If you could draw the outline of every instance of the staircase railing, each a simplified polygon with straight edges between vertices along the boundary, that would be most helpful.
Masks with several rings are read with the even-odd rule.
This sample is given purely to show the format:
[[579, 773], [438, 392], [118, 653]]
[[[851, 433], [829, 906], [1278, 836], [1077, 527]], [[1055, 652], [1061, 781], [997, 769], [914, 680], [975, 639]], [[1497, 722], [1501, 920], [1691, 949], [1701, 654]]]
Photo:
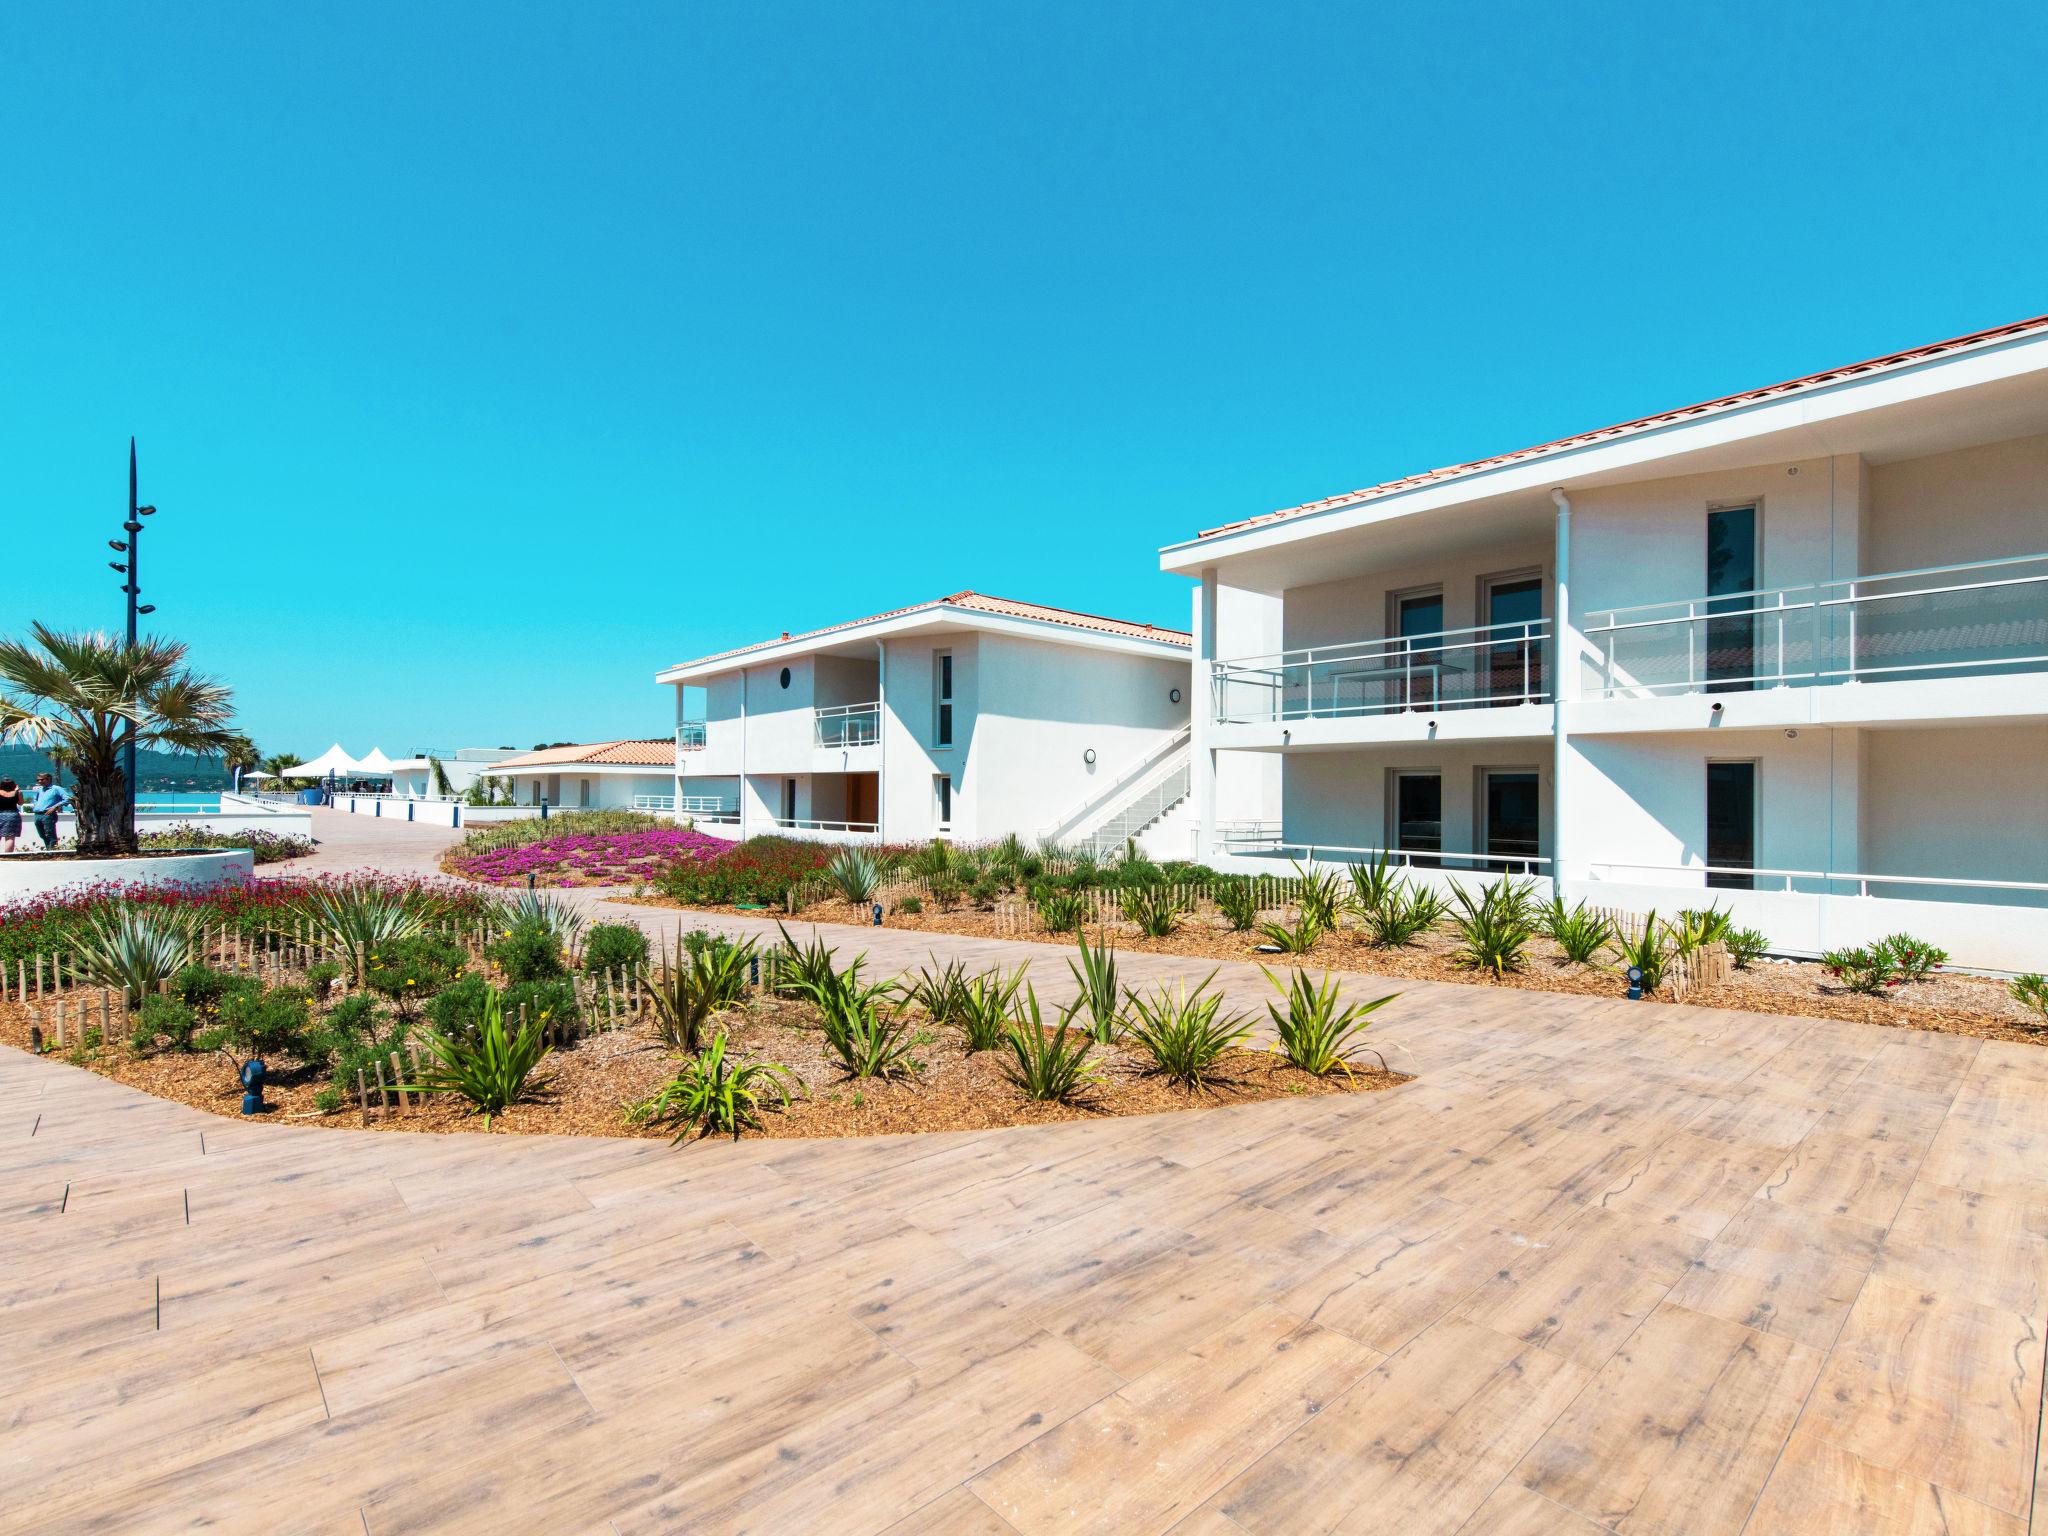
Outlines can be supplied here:
[[1129, 793], [1144, 780], [1154, 774], [1176, 754], [1186, 751], [1191, 738], [1191, 726], [1184, 725], [1169, 736], [1157, 743], [1107, 785], [1094, 791], [1059, 817], [1041, 829], [1040, 839], [1060, 840], [1092, 816], [1112, 811], [1121, 797]]

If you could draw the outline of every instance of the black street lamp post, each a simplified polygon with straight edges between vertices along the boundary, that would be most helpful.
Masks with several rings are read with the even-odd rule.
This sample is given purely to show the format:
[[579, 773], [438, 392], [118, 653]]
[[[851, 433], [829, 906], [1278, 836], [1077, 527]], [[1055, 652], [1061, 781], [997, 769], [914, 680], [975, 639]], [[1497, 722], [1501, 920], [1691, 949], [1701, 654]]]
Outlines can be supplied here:
[[[139, 616], [154, 613], [154, 605], [139, 604], [139, 538], [143, 525], [140, 519], [155, 514], [154, 506], [137, 506], [137, 460], [135, 440], [131, 436], [129, 474], [129, 503], [127, 519], [122, 525], [127, 539], [109, 541], [110, 548], [126, 556], [126, 561], [109, 561], [110, 568], [126, 576], [122, 589], [126, 597], [126, 642], [131, 647], [137, 643]], [[127, 809], [126, 823], [131, 829], [134, 824], [136, 797], [136, 750], [132, 725], [124, 749], [124, 772]]]

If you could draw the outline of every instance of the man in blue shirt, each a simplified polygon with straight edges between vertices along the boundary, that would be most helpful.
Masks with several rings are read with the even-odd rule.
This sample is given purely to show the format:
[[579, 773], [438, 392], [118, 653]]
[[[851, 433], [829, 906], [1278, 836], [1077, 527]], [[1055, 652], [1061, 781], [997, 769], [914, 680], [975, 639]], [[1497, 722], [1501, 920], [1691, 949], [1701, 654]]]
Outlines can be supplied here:
[[59, 811], [73, 800], [71, 793], [55, 783], [51, 774], [46, 772], [38, 775], [30, 797], [30, 808], [33, 814], [35, 828], [46, 850], [53, 850], [57, 847]]

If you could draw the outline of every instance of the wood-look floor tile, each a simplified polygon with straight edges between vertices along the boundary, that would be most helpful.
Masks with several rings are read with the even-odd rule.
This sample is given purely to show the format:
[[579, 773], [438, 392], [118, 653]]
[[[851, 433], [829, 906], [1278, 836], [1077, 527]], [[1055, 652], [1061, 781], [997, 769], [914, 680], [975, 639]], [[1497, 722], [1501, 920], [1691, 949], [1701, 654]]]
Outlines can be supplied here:
[[1671, 1289], [1669, 1300], [1684, 1307], [1823, 1349], [1831, 1345], [1879, 1254], [1884, 1229], [1848, 1217], [1825, 1216], [1754, 1199], [1721, 1233]]
[[1871, 1465], [1803, 1427], [1796, 1432], [1768, 1482], [1744, 1536], [2023, 1536], [2026, 1522], [1909, 1475]]

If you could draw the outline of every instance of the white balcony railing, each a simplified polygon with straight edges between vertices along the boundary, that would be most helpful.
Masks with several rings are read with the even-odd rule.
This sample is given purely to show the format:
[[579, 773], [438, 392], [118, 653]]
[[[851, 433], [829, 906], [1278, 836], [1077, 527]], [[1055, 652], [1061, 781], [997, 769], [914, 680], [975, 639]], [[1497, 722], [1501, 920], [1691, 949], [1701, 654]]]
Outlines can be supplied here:
[[879, 740], [880, 724], [880, 703], [876, 701], [838, 706], [822, 707], [815, 711], [815, 745], [822, 748], [850, 748], [874, 745]]
[[1213, 705], [1218, 723], [1252, 723], [1508, 705], [1549, 700], [1545, 657], [1551, 625], [1547, 619], [1482, 626], [1427, 634], [1352, 641], [1216, 662], [1213, 671]]
[[855, 840], [874, 837], [879, 833], [879, 826], [874, 822], [775, 817], [772, 823], [778, 831], [798, 836], [810, 836], [828, 840]]
[[1319, 843], [1288, 843], [1274, 823], [1232, 823], [1218, 825], [1216, 840], [1217, 851], [1242, 856], [1271, 856], [1277, 861], [1313, 865], [1369, 863], [1384, 857], [1391, 867], [1412, 870], [1436, 869], [1458, 872], [1535, 875], [1549, 872], [1551, 857], [1513, 851], [1465, 852], [1406, 850]]
[[686, 751], [703, 750], [707, 743], [707, 721], [685, 721], [678, 724], [676, 734], [676, 745], [679, 752]]
[[1592, 612], [1584, 633], [1594, 653], [1588, 660], [1588, 697], [1619, 698], [1868, 681], [1990, 675], [2048, 669], [2048, 555], [2036, 555]]
[[1824, 894], [1926, 899], [1929, 893], [1938, 893], [1943, 899], [1970, 899], [1994, 905], [2048, 906], [2048, 883], [1910, 875], [1896, 875], [1733, 866], [1653, 864], [1592, 859], [1587, 866], [1594, 879], [1654, 884], [1685, 882], [1703, 884], [1710, 889], [1738, 889], [1787, 894]]

